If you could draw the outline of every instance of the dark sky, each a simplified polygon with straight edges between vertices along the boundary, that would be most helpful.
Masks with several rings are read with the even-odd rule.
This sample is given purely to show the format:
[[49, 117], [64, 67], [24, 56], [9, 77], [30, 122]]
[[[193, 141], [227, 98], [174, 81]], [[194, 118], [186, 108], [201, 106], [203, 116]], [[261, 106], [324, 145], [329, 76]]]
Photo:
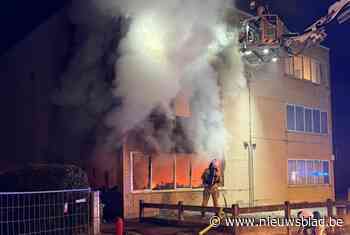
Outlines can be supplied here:
[[[350, 66], [350, 23], [348, 22], [342, 25], [332, 24], [328, 29], [328, 38], [323, 44], [331, 49], [331, 71], [333, 112], [334, 126], [333, 130], [334, 134], [335, 150], [337, 155], [336, 172], [337, 190], [343, 190], [350, 185], [350, 172], [348, 168], [350, 161], [347, 155], [350, 143], [350, 110], [349, 106], [350, 82], [350, 76], [346, 76], [347, 66]], [[5, 51], [17, 41], [23, 38], [36, 26], [55, 11], [64, 5], [67, 0], [55, 1], [43, 1], [9, 0], [2, 3], [0, 14], [0, 24], [2, 32], [0, 39], [0, 54]], [[285, 23], [291, 31], [301, 32], [316, 20], [326, 14], [328, 7], [337, 0], [266, 0], [269, 6], [271, 11], [281, 16]], [[248, 4], [248, 0], [236, 0], [239, 6], [247, 9]]]

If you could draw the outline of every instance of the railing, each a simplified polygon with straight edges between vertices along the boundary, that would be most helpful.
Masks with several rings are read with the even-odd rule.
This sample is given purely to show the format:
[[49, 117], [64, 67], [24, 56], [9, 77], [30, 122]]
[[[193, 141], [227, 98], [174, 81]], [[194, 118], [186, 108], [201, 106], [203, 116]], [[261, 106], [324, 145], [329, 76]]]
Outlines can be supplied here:
[[89, 234], [90, 220], [90, 189], [80, 189], [78, 190], [46, 191], [36, 192], [18, 192], [0, 193], [0, 234], [13, 235], [24, 234], [22, 235], [33, 234]]
[[[284, 218], [291, 218], [291, 209], [297, 209], [316, 208], [325, 207], [327, 210], [327, 217], [334, 217], [333, 209], [336, 208], [337, 210], [337, 214], [348, 214], [350, 211], [350, 201], [334, 201], [329, 199], [325, 202], [313, 202], [291, 203], [287, 201], [283, 204], [275, 205], [261, 206], [246, 208], [239, 208], [238, 204], [233, 204], [231, 208], [225, 207], [224, 208], [218, 207], [207, 207], [188, 205], [184, 205], [181, 201], [176, 204], [169, 204], [147, 203], [140, 199], [139, 206], [139, 218], [140, 222], [144, 221], [145, 217], [145, 209], [149, 208], [152, 209], [160, 209], [177, 210], [177, 221], [173, 221], [181, 225], [184, 221], [184, 211], [199, 212], [205, 212], [218, 213], [222, 211], [232, 216], [232, 218], [236, 218], [243, 214], [252, 214], [256, 213], [269, 212], [284, 211]], [[238, 234], [237, 227], [233, 226], [234, 233]], [[288, 226], [286, 230], [289, 230]]]

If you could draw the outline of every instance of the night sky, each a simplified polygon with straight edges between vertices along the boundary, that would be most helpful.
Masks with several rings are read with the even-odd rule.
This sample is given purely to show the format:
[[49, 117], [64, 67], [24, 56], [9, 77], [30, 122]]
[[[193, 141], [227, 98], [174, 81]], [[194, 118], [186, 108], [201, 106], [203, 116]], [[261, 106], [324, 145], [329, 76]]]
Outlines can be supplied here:
[[[335, 146], [335, 153], [337, 158], [336, 165], [336, 187], [339, 192], [343, 191], [350, 186], [350, 172], [348, 168], [350, 161], [347, 154], [350, 149], [349, 145], [350, 135], [350, 115], [349, 100], [350, 77], [345, 75], [347, 70], [346, 66], [350, 66], [350, 22], [340, 25], [334, 23], [327, 29], [328, 38], [323, 44], [331, 49], [331, 73], [332, 91], [333, 113], [333, 121], [334, 125], [333, 130]], [[2, 54], [19, 40], [24, 38], [32, 29], [58, 9], [62, 7], [66, 1], [34, 1], [13, 0], [4, 2], [1, 7], [0, 20], [1, 31], [0, 44], [0, 53]], [[328, 8], [335, 0], [269, 0], [267, 1], [271, 11], [281, 16], [285, 23], [291, 31], [301, 32], [307, 27], [313, 23], [322, 16], [326, 14]], [[244, 0], [237, 0], [240, 8], [247, 9], [248, 1]], [[9, 90], [5, 89], [8, 95]]]
[[[350, 159], [348, 155], [350, 148], [350, 82], [349, 70], [350, 62], [350, 21], [339, 25], [335, 20], [327, 29], [328, 38], [322, 45], [330, 48], [331, 58], [331, 75], [332, 97], [333, 121], [333, 131], [334, 153], [336, 157], [335, 173], [336, 187], [337, 194], [343, 194], [350, 186]], [[291, 31], [302, 33], [301, 32], [321, 17], [327, 14], [329, 5], [330, 7], [336, 0], [267, 0], [266, 2], [273, 13], [279, 15]], [[248, 1], [244, 0], [238, 0], [238, 4], [239, 8], [248, 9]]]

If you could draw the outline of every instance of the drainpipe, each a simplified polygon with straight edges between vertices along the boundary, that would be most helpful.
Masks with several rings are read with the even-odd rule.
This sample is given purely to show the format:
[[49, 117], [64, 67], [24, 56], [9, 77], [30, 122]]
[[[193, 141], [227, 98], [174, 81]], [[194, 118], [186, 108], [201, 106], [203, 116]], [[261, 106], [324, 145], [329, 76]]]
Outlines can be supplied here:
[[249, 128], [249, 138], [248, 142], [244, 142], [244, 146], [247, 151], [248, 149], [248, 167], [249, 187], [249, 206], [252, 207], [254, 206], [255, 197], [254, 194], [255, 183], [254, 170], [255, 172], [254, 165], [254, 152], [256, 148], [256, 144], [254, 142], [253, 144], [252, 129], [252, 111], [251, 92], [250, 79], [247, 79], [248, 95], [249, 95], [248, 100], [249, 104], [249, 124], [248, 122]]

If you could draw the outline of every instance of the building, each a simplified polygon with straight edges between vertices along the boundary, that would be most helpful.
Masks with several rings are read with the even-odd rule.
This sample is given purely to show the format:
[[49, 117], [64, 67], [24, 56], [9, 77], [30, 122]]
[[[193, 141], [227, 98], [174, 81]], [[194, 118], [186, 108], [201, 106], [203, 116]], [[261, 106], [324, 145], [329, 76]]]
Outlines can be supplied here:
[[[228, 204], [237, 203], [241, 206], [274, 204], [286, 201], [321, 201], [334, 197], [334, 162], [332, 144], [332, 121], [329, 64], [329, 49], [322, 47], [308, 49], [303, 55], [286, 59], [282, 59], [275, 63], [267, 65], [258, 70], [251, 70], [248, 74], [248, 85], [233, 99], [222, 96], [222, 106], [227, 130], [233, 137], [221, 163], [224, 180], [221, 190]], [[109, 153], [96, 149], [89, 161], [80, 163], [87, 169], [92, 187], [117, 187], [123, 192], [124, 216], [130, 218], [138, 216], [139, 200], [161, 203], [176, 203], [181, 200], [186, 204], [200, 205], [202, 197], [202, 192], [200, 176], [211, 160], [206, 156], [199, 156], [189, 151], [185, 153], [174, 152], [168, 153], [160, 153], [148, 148], [139, 138], [140, 133], [130, 132], [117, 152]], [[30, 101], [28, 106], [19, 106], [18, 118], [22, 126], [16, 133], [18, 137], [18, 146], [23, 146], [16, 155], [20, 156], [26, 153], [33, 159], [44, 160], [40, 152], [48, 146], [49, 134], [50, 106], [47, 102], [49, 95], [35, 89], [46, 90], [40, 87], [50, 87], [52, 82], [62, 71], [67, 58], [70, 39], [70, 26], [64, 13], [59, 13], [51, 18], [6, 54], [2, 59], [2, 76], [15, 76], [20, 86], [17, 93], [18, 100], [25, 99]], [[174, 106], [176, 114], [184, 118], [191, 118], [191, 108], [185, 96], [179, 94]], [[31, 116], [29, 122], [24, 116]], [[223, 196], [219, 202], [224, 205]]]
[[[292, 202], [311, 201], [323, 201], [329, 198], [334, 198], [334, 185], [331, 102], [329, 66], [329, 49], [321, 46], [307, 50], [302, 55], [284, 59], [249, 72], [248, 86], [240, 91], [236, 98], [223, 97], [222, 102], [226, 128], [233, 137], [222, 163], [224, 182], [220, 190], [229, 204], [237, 203], [241, 206], [279, 204], [288, 200]], [[202, 192], [200, 176], [209, 163], [210, 159], [192, 153], [153, 153], [139, 145], [131, 133], [114, 158], [115, 164], [104, 164], [98, 171], [94, 166], [91, 179], [99, 186], [104, 185], [111, 186], [117, 183], [123, 192], [124, 210], [124, 217], [137, 217], [139, 201], [159, 203], [176, 203], [181, 200], [186, 204], [200, 205], [202, 198]], [[178, 97], [178, 109], [191, 109], [186, 99]], [[112, 159], [104, 153], [99, 153], [96, 158], [97, 163], [101, 158]], [[221, 196], [220, 203], [224, 206], [224, 198]]]

